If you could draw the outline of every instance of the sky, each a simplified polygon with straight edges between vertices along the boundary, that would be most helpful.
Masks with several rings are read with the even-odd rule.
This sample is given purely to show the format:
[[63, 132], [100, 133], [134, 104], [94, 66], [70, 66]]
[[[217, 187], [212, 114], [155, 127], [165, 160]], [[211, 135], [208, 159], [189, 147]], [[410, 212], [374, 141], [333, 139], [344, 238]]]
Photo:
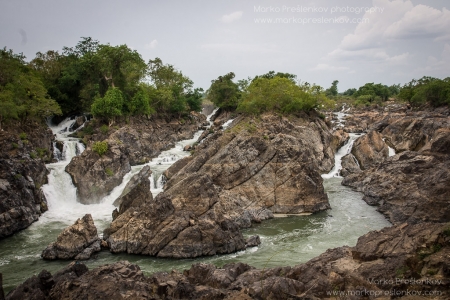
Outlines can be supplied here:
[[35, 53], [75, 46], [82, 37], [91, 37], [105, 44], [118, 45], [125, 44], [139, 52], [146, 61], [159, 57], [165, 63], [173, 65], [194, 81], [195, 86], [207, 89], [213, 79], [232, 71], [240, 79], [266, 73], [271, 70], [296, 74], [298, 80], [318, 84], [327, 89], [333, 80], [339, 80], [338, 88], [341, 93], [349, 88], [356, 88], [368, 82], [382, 83], [388, 85], [408, 82], [426, 75], [441, 78], [450, 77], [450, 2], [446, 0], [315, 0], [259, 0], [217, 0], [213, 1], [181, 0], [158, 1], [154, 0], [75, 0], [0, 0], [0, 47], [5, 47], [17, 53], [23, 52], [29, 60], [34, 59]]

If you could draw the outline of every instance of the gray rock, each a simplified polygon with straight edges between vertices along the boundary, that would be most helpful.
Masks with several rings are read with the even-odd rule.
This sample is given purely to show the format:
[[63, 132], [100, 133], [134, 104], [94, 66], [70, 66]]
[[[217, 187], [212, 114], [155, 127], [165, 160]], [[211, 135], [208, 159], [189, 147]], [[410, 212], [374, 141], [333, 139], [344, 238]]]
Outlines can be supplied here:
[[97, 235], [97, 230], [95, 226], [91, 214], [86, 214], [83, 218], [79, 219], [72, 225], [63, 230], [57, 238], [57, 241], [49, 245], [42, 253], [41, 257], [48, 260], [63, 259], [88, 259], [92, 253], [100, 251], [100, 240]]

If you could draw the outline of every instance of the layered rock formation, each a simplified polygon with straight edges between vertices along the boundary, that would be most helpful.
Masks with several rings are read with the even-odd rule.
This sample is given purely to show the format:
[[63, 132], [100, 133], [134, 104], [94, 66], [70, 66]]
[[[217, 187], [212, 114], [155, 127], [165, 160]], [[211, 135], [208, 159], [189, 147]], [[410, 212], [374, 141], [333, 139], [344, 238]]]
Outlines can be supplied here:
[[[368, 204], [379, 206], [378, 210], [387, 216], [392, 223], [396, 224], [404, 222], [414, 223], [427, 222], [445, 222], [450, 221], [450, 211], [448, 199], [450, 192], [450, 178], [448, 170], [450, 166], [450, 120], [448, 108], [441, 108], [429, 111], [408, 112], [395, 118], [385, 118], [368, 126], [378, 129], [389, 144], [399, 153], [384, 160], [380, 157], [361, 172], [352, 164], [352, 157], [343, 160], [344, 171], [342, 175], [347, 176], [343, 181], [344, 184], [364, 193], [364, 199]], [[365, 159], [370, 158], [369, 152], [363, 151], [361, 157]], [[368, 135], [380, 135], [373, 130]], [[380, 150], [383, 143], [378, 140]]]
[[132, 165], [142, 164], [157, 156], [161, 151], [166, 150], [174, 146], [176, 142], [185, 139], [191, 138], [205, 120], [205, 116], [191, 112], [191, 118], [187, 121], [175, 120], [167, 121], [162, 119], [150, 120], [143, 118], [132, 119], [129, 124], [116, 130], [111, 129], [112, 133], [107, 136], [101, 134], [92, 136], [92, 141], [97, 141], [101, 138], [105, 137], [104, 141], [108, 144], [108, 150], [102, 157], [92, 150], [92, 142], [81, 155], [74, 158], [66, 168], [66, 170], [71, 176], [74, 184], [77, 188], [78, 201], [85, 204], [97, 203], [104, 197], [111, 192], [113, 188], [120, 184], [124, 175], [130, 171]]
[[165, 172], [169, 180], [165, 186], [165, 191], [151, 201], [126, 211], [115, 219], [107, 231], [106, 239], [112, 252], [123, 252], [180, 258], [229, 253], [244, 249], [246, 245], [239, 228], [250, 227], [252, 223], [273, 217], [273, 213], [293, 213], [316, 212], [330, 208], [322, 184], [321, 172], [327, 172], [333, 167], [336, 148], [349, 136], [341, 133], [334, 135], [320, 118], [313, 116], [293, 117], [289, 119], [271, 115], [265, 115], [259, 120], [248, 118], [242, 119], [237, 125], [224, 132], [220, 130], [198, 146], [193, 157], [181, 161]]
[[120, 209], [113, 212], [113, 220], [118, 216], [123, 213], [127, 210], [132, 207], [138, 207], [147, 201], [153, 201], [153, 197], [150, 188], [150, 182], [149, 178], [152, 173], [149, 166], [145, 166], [139, 173], [134, 175], [127, 184], [124, 189], [120, 197], [112, 203]]
[[148, 277], [144, 276], [138, 266], [125, 262], [120, 262], [100, 267], [90, 271], [82, 264], [72, 264], [53, 276], [45, 271], [31, 278], [8, 294], [6, 299], [25, 299], [32, 295], [40, 295], [36, 299], [82, 299], [92, 297], [99, 299], [265, 299], [325, 299], [343, 298], [350, 295], [357, 299], [388, 299], [392, 296], [405, 297], [412, 295], [429, 295], [436, 299], [441, 300], [450, 298], [450, 264], [448, 258], [450, 254], [450, 224], [423, 223], [418, 225], [410, 225], [404, 224], [369, 233], [361, 237], [355, 247], [342, 247], [330, 250], [304, 264], [292, 266], [258, 270], [242, 263], [228, 264], [220, 268], [207, 264], [196, 264], [182, 273], [176, 271], [156, 273]]
[[42, 258], [49, 260], [62, 259], [73, 259], [82, 260], [89, 259], [92, 254], [101, 250], [101, 241], [97, 234], [97, 229], [94, 224], [91, 214], [87, 214], [82, 218], [77, 220], [74, 224], [68, 227], [61, 232], [54, 243], [50, 244], [41, 254]]
[[40, 188], [43, 184], [47, 183], [47, 176], [48, 172], [44, 164], [51, 161], [53, 152], [52, 147], [53, 135], [50, 129], [44, 124], [31, 122], [26, 124], [12, 123], [5, 127], [3, 131], [0, 131], [0, 145], [1, 149], [0, 156], [0, 239], [8, 236], [27, 227], [38, 219], [41, 214], [47, 210], [47, 202]]

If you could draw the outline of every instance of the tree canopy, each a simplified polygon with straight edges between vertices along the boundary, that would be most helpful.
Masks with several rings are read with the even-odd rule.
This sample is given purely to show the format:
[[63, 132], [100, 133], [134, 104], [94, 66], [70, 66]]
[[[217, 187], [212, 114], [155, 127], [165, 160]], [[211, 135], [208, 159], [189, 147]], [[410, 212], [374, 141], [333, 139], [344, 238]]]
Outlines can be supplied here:
[[21, 54], [15, 54], [10, 50], [4, 48], [0, 50], [0, 128], [2, 121], [10, 119], [17, 119], [24, 120], [32, 118], [36, 118], [40, 119], [57, 114], [61, 114], [61, 110], [58, 104], [50, 98], [44, 85], [37, 73], [24, 62], [25, 57]]

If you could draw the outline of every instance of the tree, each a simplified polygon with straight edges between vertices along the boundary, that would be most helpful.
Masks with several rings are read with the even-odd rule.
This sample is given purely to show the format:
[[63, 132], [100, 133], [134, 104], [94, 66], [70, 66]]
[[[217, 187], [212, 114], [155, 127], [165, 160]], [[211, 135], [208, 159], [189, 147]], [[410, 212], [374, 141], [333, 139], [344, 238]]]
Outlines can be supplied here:
[[154, 109], [150, 106], [148, 93], [142, 88], [140, 88], [134, 95], [132, 99], [126, 103], [129, 113], [133, 115], [149, 115], [153, 113]]
[[212, 83], [210, 87], [207, 92], [207, 98], [212, 102], [218, 107], [225, 109], [236, 109], [239, 103], [241, 95], [239, 88], [237, 84], [233, 82], [235, 75], [233, 72], [231, 72], [223, 76], [219, 76], [216, 80], [212, 80]]
[[106, 93], [104, 97], [97, 97], [94, 101], [92, 105], [91, 110], [92, 114], [97, 117], [100, 117], [108, 121], [110, 127], [114, 122], [116, 117], [123, 115], [123, 110], [124, 100], [122, 92], [117, 88], [111, 87]]
[[248, 88], [248, 92], [244, 97], [238, 107], [238, 111], [251, 114], [260, 114], [267, 111], [271, 111], [280, 112], [285, 114], [294, 113], [301, 111], [309, 111], [317, 106], [317, 97], [312, 93], [295, 84], [291, 79], [283, 77], [274, 76], [273, 78], [258, 77], [252, 81]]
[[325, 91], [325, 94], [330, 97], [334, 97], [338, 95], [338, 90], [337, 86], [339, 82], [338, 80], [334, 80], [331, 87]]
[[2, 121], [14, 118], [24, 120], [31, 118], [40, 119], [56, 114], [61, 114], [61, 110], [58, 104], [48, 96], [47, 92], [38, 74], [25, 63], [23, 54], [15, 54], [10, 50], [3, 48], [0, 52], [0, 128]]
[[180, 115], [191, 110], [199, 111], [201, 109], [200, 98], [201, 100], [200, 90], [192, 90], [193, 84], [192, 80], [185, 76], [173, 66], [169, 64], [164, 64], [160, 58], [155, 58], [154, 60], [150, 60], [148, 64], [148, 74], [153, 85], [153, 91], [150, 89], [151, 97], [151, 104], [155, 107], [157, 111], [164, 113], [176, 114]]

